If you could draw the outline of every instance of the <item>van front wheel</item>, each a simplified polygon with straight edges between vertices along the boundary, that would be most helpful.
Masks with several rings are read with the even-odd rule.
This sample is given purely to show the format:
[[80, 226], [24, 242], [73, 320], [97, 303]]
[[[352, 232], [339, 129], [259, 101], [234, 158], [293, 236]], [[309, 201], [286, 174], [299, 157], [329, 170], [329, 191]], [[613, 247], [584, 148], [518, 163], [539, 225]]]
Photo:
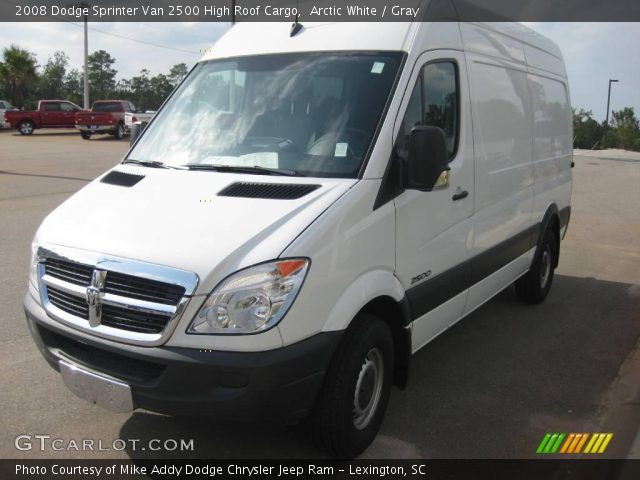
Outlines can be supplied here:
[[553, 279], [555, 266], [557, 262], [557, 245], [555, 235], [551, 230], [547, 230], [544, 235], [542, 243], [536, 252], [535, 257], [529, 272], [515, 282], [516, 292], [517, 297], [523, 302], [535, 304], [540, 303], [545, 299], [550, 290]]
[[391, 391], [394, 356], [392, 335], [387, 324], [375, 317], [362, 315], [354, 320], [354, 324], [348, 329], [335, 354], [325, 376], [324, 383], [311, 416], [306, 422], [308, 431], [314, 443], [322, 450], [330, 454], [344, 458], [357, 456], [365, 450], [374, 439], [381, 425]]

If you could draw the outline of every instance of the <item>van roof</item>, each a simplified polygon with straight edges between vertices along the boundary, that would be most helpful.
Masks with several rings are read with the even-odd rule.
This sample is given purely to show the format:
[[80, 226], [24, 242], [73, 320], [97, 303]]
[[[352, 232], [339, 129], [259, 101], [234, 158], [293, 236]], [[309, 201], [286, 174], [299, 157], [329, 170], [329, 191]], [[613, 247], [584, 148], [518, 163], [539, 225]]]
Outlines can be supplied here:
[[294, 37], [290, 37], [291, 22], [242, 22], [236, 24], [220, 38], [205, 56], [203, 60], [261, 54], [292, 52], [315, 51], [364, 50], [373, 51], [403, 51], [407, 35], [412, 24], [408, 22], [402, 23], [380, 22], [357, 22], [317, 23], [301, 22], [305, 28]]
[[[427, 29], [434, 23], [428, 22], [355, 22], [315, 23], [303, 22], [304, 29], [292, 38], [290, 34], [291, 22], [242, 22], [236, 24], [215, 43], [202, 60], [274, 53], [314, 51], [339, 51], [343, 50], [358, 51], [409, 51], [420, 29]], [[536, 51], [547, 53], [561, 61], [562, 57], [561, 51], [554, 42], [522, 24], [515, 22], [487, 22], [472, 24], [522, 42]], [[458, 23], [448, 21], [448, 28], [459, 30]]]

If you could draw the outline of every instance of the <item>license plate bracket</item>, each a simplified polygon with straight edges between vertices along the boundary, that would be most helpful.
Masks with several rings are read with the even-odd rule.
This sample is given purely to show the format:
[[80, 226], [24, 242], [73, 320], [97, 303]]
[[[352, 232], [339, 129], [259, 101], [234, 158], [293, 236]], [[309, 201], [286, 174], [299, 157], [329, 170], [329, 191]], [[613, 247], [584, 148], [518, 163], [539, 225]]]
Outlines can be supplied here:
[[81, 398], [108, 410], [119, 413], [131, 412], [134, 408], [132, 398], [131, 389], [129, 385], [116, 379], [98, 374], [63, 360], [59, 360], [60, 373], [66, 386], [77, 396]]

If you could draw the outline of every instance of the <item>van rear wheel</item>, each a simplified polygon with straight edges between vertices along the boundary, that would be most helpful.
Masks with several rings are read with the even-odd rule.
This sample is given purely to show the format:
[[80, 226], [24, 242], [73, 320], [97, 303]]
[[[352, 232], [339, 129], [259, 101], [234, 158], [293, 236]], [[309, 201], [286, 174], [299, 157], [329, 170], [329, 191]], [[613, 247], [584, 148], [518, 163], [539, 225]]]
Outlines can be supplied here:
[[326, 373], [323, 386], [310, 417], [306, 421], [307, 430], [313, 442], [322, 450], [329, 454], [345, 458], [357, 456], [367, 448], [375, 437], [381, 425], [390, 395], [392, 383], [394, 356], [392, 335], [388, 325], [378, 318], [367, 315], [360, 315], [346, 333], [338, 348]]
[[557, 243], [555, 235], [551, 230], [547, 230], [544, 235], [543, 240], [541, 244], [536, 252], [535, 257], [529, 272], [515, 282], [516, 292], [517, 297], [523, 302], [535, 304], [543, 302], [550, 290], [553, 279], [555, 267], [557, 263]]

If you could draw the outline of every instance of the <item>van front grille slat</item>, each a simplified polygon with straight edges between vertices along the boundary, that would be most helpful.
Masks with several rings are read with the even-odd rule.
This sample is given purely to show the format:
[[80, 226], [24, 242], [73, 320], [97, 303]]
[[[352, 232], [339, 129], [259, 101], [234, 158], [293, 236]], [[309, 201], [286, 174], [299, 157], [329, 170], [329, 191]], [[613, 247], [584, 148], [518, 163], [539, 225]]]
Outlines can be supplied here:
[[84, 299], [66, 293], [58, 289], [49, 286], [47, 290], [48, 291], [49, 301], [58, 308], [66, 312], [84, 319], [88, 321], [89, 315], [88, 305]]
[[138, 299], [172, 305], [176, 305], [184, 295], [185, 291], [184, 287], [141, 278], [115, 272], [108, 272], [105, 287], [105, 292], [121, 295], [126, 291], [126, 296]]
[[86, 265], [62, 260], [50, 258], [46, 262], [45, 267], [46, 273], [51, 276], [68, 282], [77, 285], [87, 285], [90, 283], [93, 270], [93, 267]]
[[134, 312], [121, 308], [108, 305], [104, 305], [102, 315], [102, 324], [111, 327], [144, 333], [158, 333], [162, 331], [170, 318], [170, 315], [161, 315], [155, 314]]

